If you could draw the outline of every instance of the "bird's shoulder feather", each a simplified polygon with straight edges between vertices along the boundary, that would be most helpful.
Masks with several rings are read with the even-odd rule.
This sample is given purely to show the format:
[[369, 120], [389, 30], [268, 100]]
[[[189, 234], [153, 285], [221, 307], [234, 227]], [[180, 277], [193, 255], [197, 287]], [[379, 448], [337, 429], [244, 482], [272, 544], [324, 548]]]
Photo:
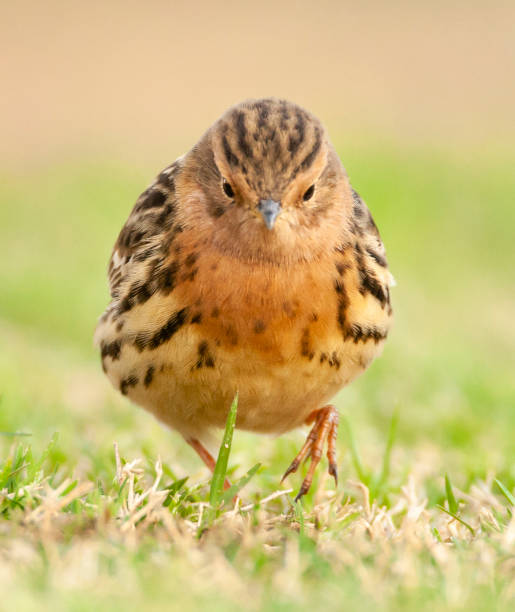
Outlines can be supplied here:
[[[148, 265], [149, 260], [154, 259], [159, 256], [158, 252], [163, 246], [163, 242], [173, 229], [176, 215], [177, 201], [175, 190], [175, 181], [182, 168], [182, 158], [180, 158], [163, 170], [142, 194], [138, 198], [129, 216], [118, 237], [113, 249], [108, 268], [108, 277], [110, 293], [113, 300], [118, 300], [132, 281], [141, 276], [141, 267]], [[175, 230], [181, 229], [175, 226]]]
[[350, 230], [355, 239], [354, 247], [358, 264], [373, 269], [386, 288], [396, 285], [389, 268], [386, 256], [386, 251], [377, 226], [368, 207], [356, 190], [352, 189], [352, 195], [353, 201], [352, 214], [350, 218]]

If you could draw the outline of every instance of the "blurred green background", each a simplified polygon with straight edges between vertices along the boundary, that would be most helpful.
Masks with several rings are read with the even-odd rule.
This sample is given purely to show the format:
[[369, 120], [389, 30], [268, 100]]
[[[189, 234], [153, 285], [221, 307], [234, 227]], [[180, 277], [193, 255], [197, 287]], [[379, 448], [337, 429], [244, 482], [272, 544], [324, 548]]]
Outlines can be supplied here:
[[[506, 2], [397, 3], [361, 2], [214, 3], [154, 2], [24, 3], [22, 7], [2, 2], [0, 73], [0, 395], [0, 430], [31, 432], [33, 445], [43, 448], [56, 430], [67, 461], [86, 473], [110, 454], [114, 438], [127, 453], [161, 454], [181, 475], [203, 470], [189, 448], [111, 390], [91, 342], [96, 320], [108, 302], [106, 266], [112, 245], [134, 202], [156, 173], [189, 148], [226, 107], [248, 97], [275, 96], [288, 98], [312, 110], [326, 125], [354, 184], [371, 208], [386, 244], [391, 267], [398, 284], [393, 294], [396, 324], [383, 355], [361, 379], [340, 394], [338, 404], [352, 424], [368, 465], [382, 454], [389, 418], [399, 408], [398, 466], [408, 467], [422, 457], [436, 473], [443, 464], [458, 482], [495, 472], [514, 485], [515, 365], [515, 174], [514, 119], [515, 97], [514, 4]], [[248, 466], [258, 459], [268, 467], [266, 478], [274, 484], [303, 436], [300, 432], [251, 450], [248, 435], [237, 434], [235, 462]], [[341, 441], [344, 476], [352, 472]], [[7, 449], [11, 439], [0, 436], [0, 449]]]

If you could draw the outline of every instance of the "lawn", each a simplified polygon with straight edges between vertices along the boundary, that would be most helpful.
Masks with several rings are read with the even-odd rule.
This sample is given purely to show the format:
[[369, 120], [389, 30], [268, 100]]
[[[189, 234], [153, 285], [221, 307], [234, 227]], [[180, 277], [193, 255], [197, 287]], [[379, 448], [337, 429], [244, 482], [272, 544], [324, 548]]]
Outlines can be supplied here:
[[453, 151], [346, 143], [339, 148], [355, 187], [368, 203], [381, 230], [397, 285], [393, 294], [396, 323], [383, 355], [366, 374], [336, 398], [342, 417], [339, 439], [340, 484], [336, 491], [323, 463], [309, 495], [297, 506], [292, 502], [302, 476], [293, 474], [282, 486], [279, 479], [305, 437], [301, 430], [275, 440], [235, 431], [228, 471], [235, 482], [259, 462], [262, 466], [240, 493], [238, 504], [226, 503], [215, 512], [209, 505], [211, 477], [185, 442], [110, 390], [91, 342], [95, 321], [107, 303], [106, 264], [113, 242], [136, 197], [160, 168], [131, 167], [105, 161], [76, 160], [3, 174], [0, 179], [0, 432], [0, 583], [3, 609], [99, 610], [224, 609], [267, 609], [510, 610], [515, 604], [515, 446], [515, 300], [513, 231], [515, 226], [515, 156], [491, 151]]

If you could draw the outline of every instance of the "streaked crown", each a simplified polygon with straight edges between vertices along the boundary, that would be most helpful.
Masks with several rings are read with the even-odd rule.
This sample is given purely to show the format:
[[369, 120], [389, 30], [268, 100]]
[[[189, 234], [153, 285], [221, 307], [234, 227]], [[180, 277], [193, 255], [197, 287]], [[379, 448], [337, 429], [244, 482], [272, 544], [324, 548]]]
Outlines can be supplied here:
[[277, 199], [298, 175], [309, 170], [317, 160], [325, 160], [325, 131], [317, 118], [295, 104], [282, 100], [272, 98], [245, 102], [228, 110], [213, 127], [213, 147], [217, 164], [228, 173], [240, 175], [250, 188], [264, 198]]

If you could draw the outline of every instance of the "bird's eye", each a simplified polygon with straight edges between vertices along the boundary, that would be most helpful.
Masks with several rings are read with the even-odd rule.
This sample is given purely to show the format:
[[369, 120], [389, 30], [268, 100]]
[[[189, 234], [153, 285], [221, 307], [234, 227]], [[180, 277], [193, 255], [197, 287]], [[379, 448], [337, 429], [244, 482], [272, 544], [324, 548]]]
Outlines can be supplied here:
[[232, 198], [234, 196], [234, 192], [231, 186], [227, 180], [223, 179], [223, 185], [222, 185], [224, 193], [230, 198]]
[[315, 188], [315, 185], [313, 184], [307, 189], [303, 196], [303, 200], [306, 201], [308, 201], [313, 196]]

